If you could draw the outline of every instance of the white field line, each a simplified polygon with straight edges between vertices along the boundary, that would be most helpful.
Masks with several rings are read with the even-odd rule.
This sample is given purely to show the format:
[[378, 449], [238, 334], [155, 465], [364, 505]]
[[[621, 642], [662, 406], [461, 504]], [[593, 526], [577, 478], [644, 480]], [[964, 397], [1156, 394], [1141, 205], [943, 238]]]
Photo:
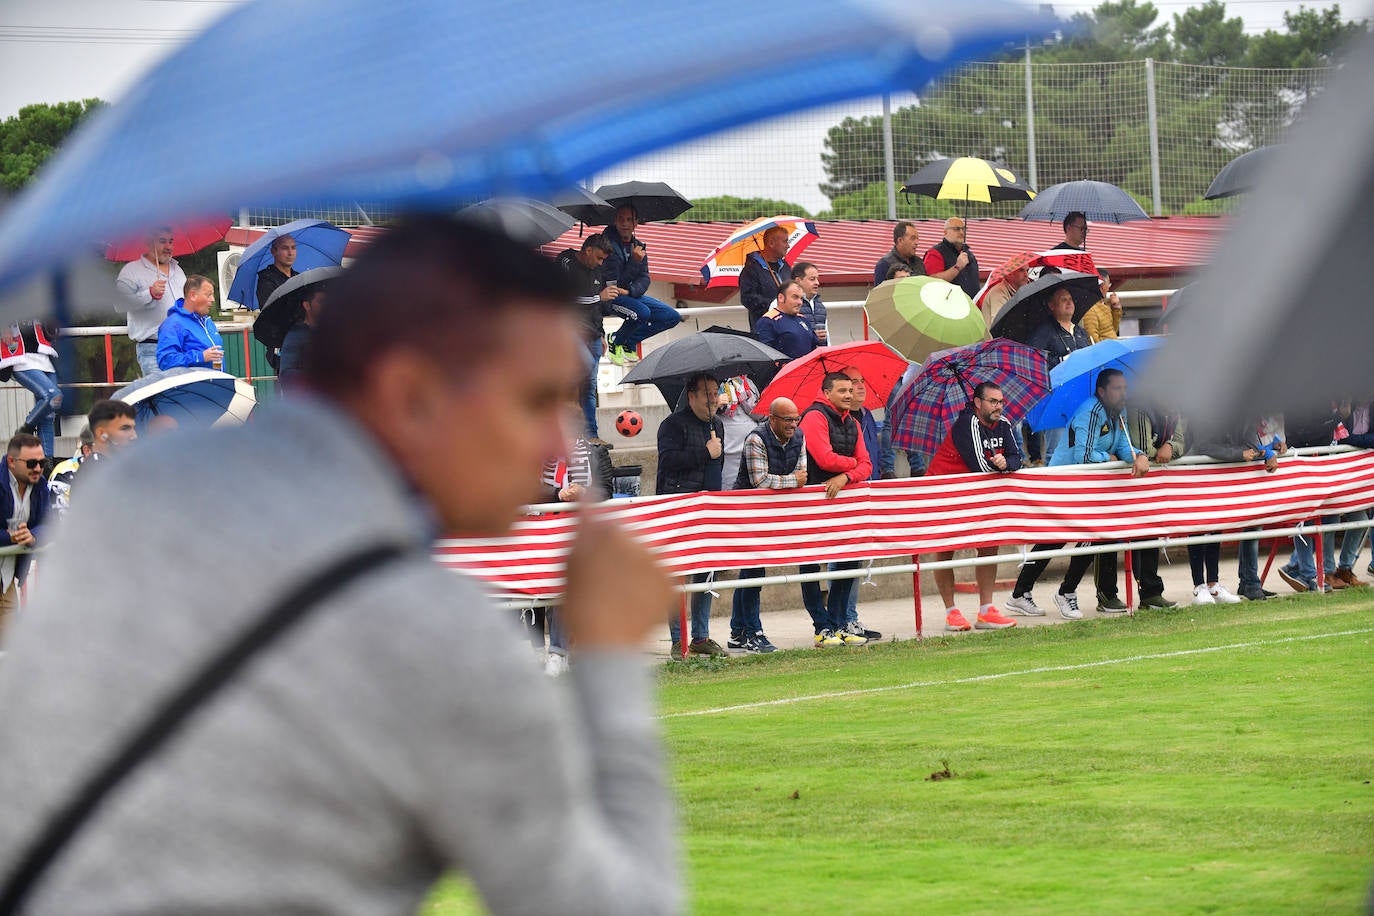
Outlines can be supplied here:
[[1238, 643], [1159, 653], [1138, 655], [1076, 664], [1037, 667], [1007, 672], [994, 673], [937, 681], [920, 681], [903, 684], [806, 695], [707, 709], [666, 714], [656, 717], [662, 719], [711, 715], [815, 701], [921, 688], [945, 687], [1029, 675], [1080, 670], [1152, 660], [1164, 659], [1330, 638], [1374, 633], [1374, 627], [1353, 630]]

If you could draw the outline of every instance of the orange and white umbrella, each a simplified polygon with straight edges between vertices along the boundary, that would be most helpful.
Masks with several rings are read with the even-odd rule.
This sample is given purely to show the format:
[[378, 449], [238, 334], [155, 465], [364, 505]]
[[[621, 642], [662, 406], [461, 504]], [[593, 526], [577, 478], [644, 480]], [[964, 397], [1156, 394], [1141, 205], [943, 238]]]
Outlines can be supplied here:
[[748, 258], [755, 254], [762, 256], [764, 233], [777, 226], [788, 230], [788, 247], [783, 259], [789, 264], [794, 264], [801, 254], [818, 236], [814, 222], [799, 217], [780, 215], [757, 219], [738, 229], [708, 255], [701, 269], [707, 287], [737, 286], [739, 276]]

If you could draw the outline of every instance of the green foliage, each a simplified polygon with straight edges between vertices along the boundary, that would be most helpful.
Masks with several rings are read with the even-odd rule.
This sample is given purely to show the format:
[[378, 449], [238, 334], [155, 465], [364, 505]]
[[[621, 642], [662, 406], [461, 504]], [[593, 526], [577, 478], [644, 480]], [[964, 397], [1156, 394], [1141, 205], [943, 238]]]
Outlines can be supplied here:
[[92, 98], [82, 101], [27, 105], [15, 115], [0, 122], [0, 188], [11, 193], [20, 190], [63, 142], [75, 127], [94, 111], [105, 105], [101, 100]]
[[[833, 200], [831, 209], [819, 212], [816, 219], [828, 220], [887, 219], [887, 193], [885, 181], [878, 181], [867, 186], [861, 190], [838, 196]], [[896, 196], [896, 211], [898, 219], [943, 219], [960, 214], [957, 209], [960, 205], [950, 201], [934, 199], [917, 195], [908, 195], [898, 192]]]
[[693, 208], [686, 214], [691, 220], [744, 221], [758, 218], [785, 215], [807, 218], [811, 216], [805, 208], [792, 202], [762, 198], [742, 198], [726, 195], [693, 199]]

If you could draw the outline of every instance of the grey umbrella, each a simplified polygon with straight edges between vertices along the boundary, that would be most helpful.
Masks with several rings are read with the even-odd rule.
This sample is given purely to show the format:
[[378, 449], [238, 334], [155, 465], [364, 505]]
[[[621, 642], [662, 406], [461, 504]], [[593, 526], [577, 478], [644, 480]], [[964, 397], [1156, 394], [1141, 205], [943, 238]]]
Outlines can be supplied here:
[[553, 241], [575, 226], [575, 219], [548, 203], [527, 198], [491, 198], [464, 208], [456, 213], [459, 219], [476, 223], [502, 232], [525, 245], [536, 247]]
[[1204, 195], [1204, 199], [1210, 200], [1225, 198], [1246, 192], [1257, 186], [1261, 172], [1272, 159], [1277, 147], [1270, 146], [1253, 150], [1238, 156], [1221, 169], [1214, 178]]
[[1171, 338], [1145, 377], [1146, 393], [1157, 403], [1175, 404], [1199, 426], [1231, 422], [1261, 412], [1326, 410], [1332, 397], [1369, 392], [1372, 377], [1370, 347], [1374, 337], [1374, 308], [1370, 308], [1366, 265], [1374, 245], [1374, 221], [1368, 213], [1374, 189], [1374, 97], [1374, 40], [1364, 37], [1352, 43], [1346, 61], [1273, 157], [1262, 186], [1248, 196], [1229, 234], [1198, 282], [1198, 299], [1210, 307], [1188, 309], [1170, 326]]
[[575, 186], [552, 196], [550, 202], [555, 208], [588, 225], [606, 225], [613, 221], [616, 208], [596, 194], [580, 186]]
[[268, 348], [279, 348], [286, 335], [299, 319], [301, 303], [311, 291], [345, 273], [343, 267], [321, 267], [305, 271], [287, 280], [273, 292], [261, 309], [253, 325], [254, 337]]
[[1023, 220], [1060, 222], [1072, 211], [1082, 212], [1091, 222], [1120, 223], [1151, 218], [1126, 190], [1106, 182], [1081, 180], [1058, 184], [1039, 192], [1035, 198], [1026, 205], [1018, 215]]

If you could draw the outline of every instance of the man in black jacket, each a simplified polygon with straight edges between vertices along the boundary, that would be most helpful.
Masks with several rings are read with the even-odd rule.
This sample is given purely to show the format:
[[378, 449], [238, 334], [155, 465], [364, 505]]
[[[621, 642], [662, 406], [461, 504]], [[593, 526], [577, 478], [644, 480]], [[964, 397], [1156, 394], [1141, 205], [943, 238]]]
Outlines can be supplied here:
[[912, 276], [920, 276], [926, 273], [922, 259], [916, 254], [919, 241], [919, 227], [912, 221], [898, 221], [893, 228], [893, 248], [876, 263], [874, 271], [873, 286], [879, 285], [888, 279], [893, 267], [900, 265], [908, 268]]
[[[684, 396], [686, 403], [659, 425], [657, 441], [659, 459], [656, 481], [656, 493], [660, 495], [722, 490], [724, 425], [715, 412], [719, 395], [719, 380], [707, 373], [699, 373], [688, 380]], [[689, 649], [693, 654], [724, 655], [729, 654], [709, 636], [709, 622], [712, 599], [709, 590], [691, 594], [691, 627]], [[672, 616], [669, 623], [673, 657], [681, 657], [681, 635], [677, 616]], [[693, 582], [706, 582], [711, 574], [703, 573], [691, 576]]]
[[741, 304], [746, 308], [748, 315], [748, 327], [752, 330], [761, 318], [774, 304], [785, 283], [792, 279], [792, 272], [784, 257], [787, 250], [788, 231], [780, 226], [774, 226], [763, 233], [763, 252], [752, 252], [746, 260], [738, 281]]
[[293, 268], [297, 255], [297, 244], [293, 236], [287, 234], [275, 238], [270, 245], [270, 250], [274, 263], [258, 272], [256, 288], [257, 306], [260, 310], [276, 290], [289, 279], [300, 273]]
[[923, 261], [926, 275], [960, 286], [969, 297], [975, 296], [981, 287], [978, 262], [966, 243], [966, 223], [958, 217], [952, 217], [945, 222], [943, 240], [927, 251]]
[[599, 437], [596, 413], [598, 401], [598, 373], [603, 344], [603, 305], [625, 292], [619, 286], [606, 284], [600, 274], [603, 263], [611, 253], [611, 245], [602, 234], [594, 234], [585, 238], [580, 249], [565, 249], [554, 261], [568, 276], [573, 292], [583, 340], [586, 347], [586, 360], [589, 380], [581, 395], [581, 400], [589, 439], [593, 444], [606, 445]]
[[623, 205], [617, 209], [613, 229], [603, 233], [611, 249], [600, 270], [601, 279], [607, 286], [619, 288], [623, 293], [609, 301], [608, 308], [611, 314], [625, 319], [621, 326], [608, 340], [611, 361], [618, 365], [637, 360], [637, 348], [642, 341], [654, 335], [677, 326], [684, 319], [677, 310], [647, 295], [650, 279], [646, 246], [633, 234], [638, 222], [637, 212], [633, 205]]

